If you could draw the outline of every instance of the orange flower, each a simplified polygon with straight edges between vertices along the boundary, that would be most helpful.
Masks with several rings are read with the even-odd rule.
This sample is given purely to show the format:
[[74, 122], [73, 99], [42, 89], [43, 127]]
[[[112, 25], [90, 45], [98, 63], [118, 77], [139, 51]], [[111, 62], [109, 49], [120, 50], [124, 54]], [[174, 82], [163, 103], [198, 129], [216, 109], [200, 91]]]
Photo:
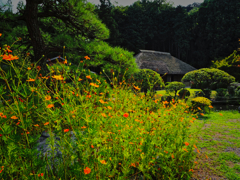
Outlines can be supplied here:
[[15, 116], [12, 116], [11, 119], [19, 119]]
[[200, 115], [204, 116], [203, 112], [202, 114], [201, 112]]
[[8, 53], [13, 51], [11, 50], [7, 48], [8, 49], [6, 49]]
[[87, 60], [90, 59], [88, 56], [83, 57]]
[[213, 106], [209, 106], [209, 108], [213, 108]]
[[64, 64], [67, 64], [67, 60], [65, 58]]
[[188, 146], [190, 144], [187, 142], [185, 142], [185, 145]]
[[47, 107], [47, 108], [51, 108], [55, 106], [53, 104], [49, 104]]
[[45, 100], [50, 100], [51, 98], [51, 96], [47, 95], [49, 96], [45, 96]]
[[43, 176], [43, 173], [39, 174], [38, 173], [38, 177]]
[[79, 78], [78, 81], [81, 81], [83, 79]]
[[194, 170], [192, 169], [190, 169], [189, 172], [194, 172]]
[[137, 87], [139, 86], [134, 86], [135, 89], [139, 90], [141, 89]]
[[131, 163], [130, 167], [131, 166], [136, 167], [135, 163]]
[[84, 126], [80, 128], [82, 128], [83, 129], [87, 127], [85, 126]]
[[10, 54], [11, 55], [7, 55], [3, 54], [5, 55], [0, 55], [4, 58], [2, 59], [5, 60], [10, 61], [20, 59], [16, 56], [14, 56]]
[[220, 112], [219, 115], [223, 116]]
[[94, 148], [93, 144], [92, 146], [91, 144], [91, 148]]
[[70, 129], [65, 129], [64, 132], [68, 132], [69, 130]]
[[84, 173], [86, 174], [89, 174], [91, 171], [91, 169], [87, 167], [84, 169]]
[[129, 116], [128, 113], [126, 113], [122, 116], [127, 117]]
[[107, 164], [105, 160], [103, 160], [99, 161], [103, 164]]
[[0, 33], [0, 38], [2, 35], [2, 33]]
[[92, 79], [90, 75], [85, 77], [88, 79]]
[[60, 75], [55, 75], [51, 78], [55, 78], [57, 80], [63, 80], [64, 78]]
[[37, 68], [40, 72], [41, 69], [41, 66], [37, 66]]
[[174, 158], [174, 155], [172, 153], [171, 157]]
[[91, 95], [87, 95], [86, 97], [91, 98]]
[[104, 114], [106, 113], [102, 113], [100, 114], [104, 117], [108, 117]]
[[90, 83], [90, 85], [95, 87], [99, 87], [100, 86], [94, 83]]

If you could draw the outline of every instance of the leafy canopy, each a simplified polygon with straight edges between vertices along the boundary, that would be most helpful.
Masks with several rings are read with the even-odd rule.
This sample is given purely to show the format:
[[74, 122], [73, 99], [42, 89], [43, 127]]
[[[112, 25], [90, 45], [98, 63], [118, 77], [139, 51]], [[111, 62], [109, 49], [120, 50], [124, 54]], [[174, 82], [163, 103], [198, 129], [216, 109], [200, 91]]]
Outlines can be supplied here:
[[191, 81], [194, 83], [200, 84], [205, 82], [206, 83], [210, 86], [209, 87], [214, 83], [224, 83], [228, 85], [236, 80], [235, 79], [235, 78], [227, 73], [221, 70], [213, 68], [203, 68], [201, 69], [192, 71], [184, 75], [182, 79], [182, 82]]

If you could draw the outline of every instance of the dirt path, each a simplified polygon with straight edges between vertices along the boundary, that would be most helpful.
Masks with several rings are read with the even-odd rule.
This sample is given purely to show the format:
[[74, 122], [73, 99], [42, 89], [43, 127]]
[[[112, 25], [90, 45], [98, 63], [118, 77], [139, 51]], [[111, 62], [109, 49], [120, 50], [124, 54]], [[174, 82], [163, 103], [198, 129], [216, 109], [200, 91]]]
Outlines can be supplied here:
[[203, 120], [197, 120], [195, 128], [201, 128], [199, 135], [198, 147], [200, 151], [196, 159], [198, 163], [194, 170], [194, 172], [191, 180], [207, 180], [205, 179], [212, 180], [240, 180], [240, 119], [231, 119], [227, 120], [218, 121], [210, 120], [206, 120], [205, 124]]

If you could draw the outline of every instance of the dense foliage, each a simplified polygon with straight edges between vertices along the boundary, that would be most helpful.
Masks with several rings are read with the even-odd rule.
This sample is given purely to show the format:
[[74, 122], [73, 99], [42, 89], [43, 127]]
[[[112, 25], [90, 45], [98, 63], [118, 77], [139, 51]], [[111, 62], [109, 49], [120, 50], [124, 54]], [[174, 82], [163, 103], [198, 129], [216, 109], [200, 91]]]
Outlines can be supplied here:
[[129, 6], [115, 6], [110, 3], [110, 0], [106, 1], [101, 1], [101, 5], [96, 6], [95, 12], [97, 13], [102, 21], [111, 31], [111, 37], [107, 41], [113, 46], [119, 46], [124, 48], [137, 54], [140, 49], [146, 49], [166, 52], [170, 52], [174, 56], [180, 59], [198, 69], [210, 66], [212, 60], [226, 57], [238, 48], [238, 40], [240, 32], [240, 10], [240, 1], [236, 0], [229, 1], [221, 0], [206, 0], [202, 3], [194, 3], [185, 7], [179, 6], [175, 8], [165, 0], [140, 0], [135, 2]]
[[188, 73], [183, 76], [182, 81], [192, 81], [195, 85], [196, 83], [196, 88], [202, 89], [206, 89], [207, 87], [211, 89], [216, 89], [212, 86], [217, 85], [217, 88], [225, 88], [231, 83], [235, 81], [235, 78], [224, 71], [213, 68], [212, 69], [208, 68], [203, 68], [201, 69], [192, 71]]
[[211, 107], [211, 105], [212, 101], [204, 97], [197, 97], [191, 100], [191, 105], [190, 110], [195, 113], [200, 112], [204, 109], [208, 108], [206, 107]]
[[240, 70], [239, 72], [240, 66], [240, 55], [238, 55], [236, 49], [232, 54], [225, 58], [220, 60], [212, 61], [213, 64], [211, 66], [212, 68], [216, 68], [222, 70], [235, 77], [237, 82], [240, 82]]
[[183, 82], [179, 82], [173, 81], [175, 82], [170, 82], [166, 85], [165, 89], [167, 93], [172, 92], [176, 93], [175, 94], [175, 97], [173, 98], [176, 98], [177, 91], [185, 87], [185, 84], [181, 83]]
[[152, 92], [157, 89], [160, 89], [164, 87], [165, 86], [163, 81], [159, 74], [154, 71], [150, 69], [140, 69], [140, 71], [136, 73], [134, 73], [131, 79], [132, 79], [131, 83], [133, 83], [140, 88], [142, 89], [140, 90], [146, 94], [148, 90]]
[[[18, 7], [19, 11], [17, 14], [6, 12], [0, 14], [1, 23], [0, 27], [0, 31], [3, 35], [0, 44], [2, 46], [2, 42], [10, 44], [14, 40], [13, 37], [21, 37], [22, 41], [16, 43], [10, 48], [14, 51], [18, 50], [23, 54], [30, 53], [31, 61], [36, 62], [40, 59], [39, 64], [41, 66], [42, 74], [49, 71], [46, 67], [46, 59], [55, 57], [57, 56], [68, 57], [68, 61], [78, 65], [85, 55], [87, 55], [91, 58], [85, 62], [85, 70], [92, 66], [102, 65], [101, 72], [104, 68], [106, 72], [110, 76], [110, 69], [116, 71], [128, 68], [131, 73], [136, 72], [138, 68], [133, 57], [133, 53], [127, 51], [122, 48], [109, 46], [104, 40], [109, 38], [109, 30], [98, 18], [94, 11], [94, 6], [84, 0], [78, 1], [73, 0], [65, 1], [58, 1], [57, 5], [52, 0], [34, 1], [30, 1], [26, 0], [26, 6], [20, 3]], [[35, 18], [28, 19], [32, 12]], [[32, 5], [32, 9], [28, 7]]]

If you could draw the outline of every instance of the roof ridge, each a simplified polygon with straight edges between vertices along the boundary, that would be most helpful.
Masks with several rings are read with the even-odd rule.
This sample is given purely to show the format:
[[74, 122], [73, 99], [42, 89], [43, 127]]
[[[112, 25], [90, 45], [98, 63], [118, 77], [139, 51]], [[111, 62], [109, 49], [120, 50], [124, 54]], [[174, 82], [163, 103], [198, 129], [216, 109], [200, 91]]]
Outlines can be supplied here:
[[156, 53], [160, 54], [171, 55], [170, 53], [157, 51], [149, 50], [140, 50], [141, 52], [145, 52]]

